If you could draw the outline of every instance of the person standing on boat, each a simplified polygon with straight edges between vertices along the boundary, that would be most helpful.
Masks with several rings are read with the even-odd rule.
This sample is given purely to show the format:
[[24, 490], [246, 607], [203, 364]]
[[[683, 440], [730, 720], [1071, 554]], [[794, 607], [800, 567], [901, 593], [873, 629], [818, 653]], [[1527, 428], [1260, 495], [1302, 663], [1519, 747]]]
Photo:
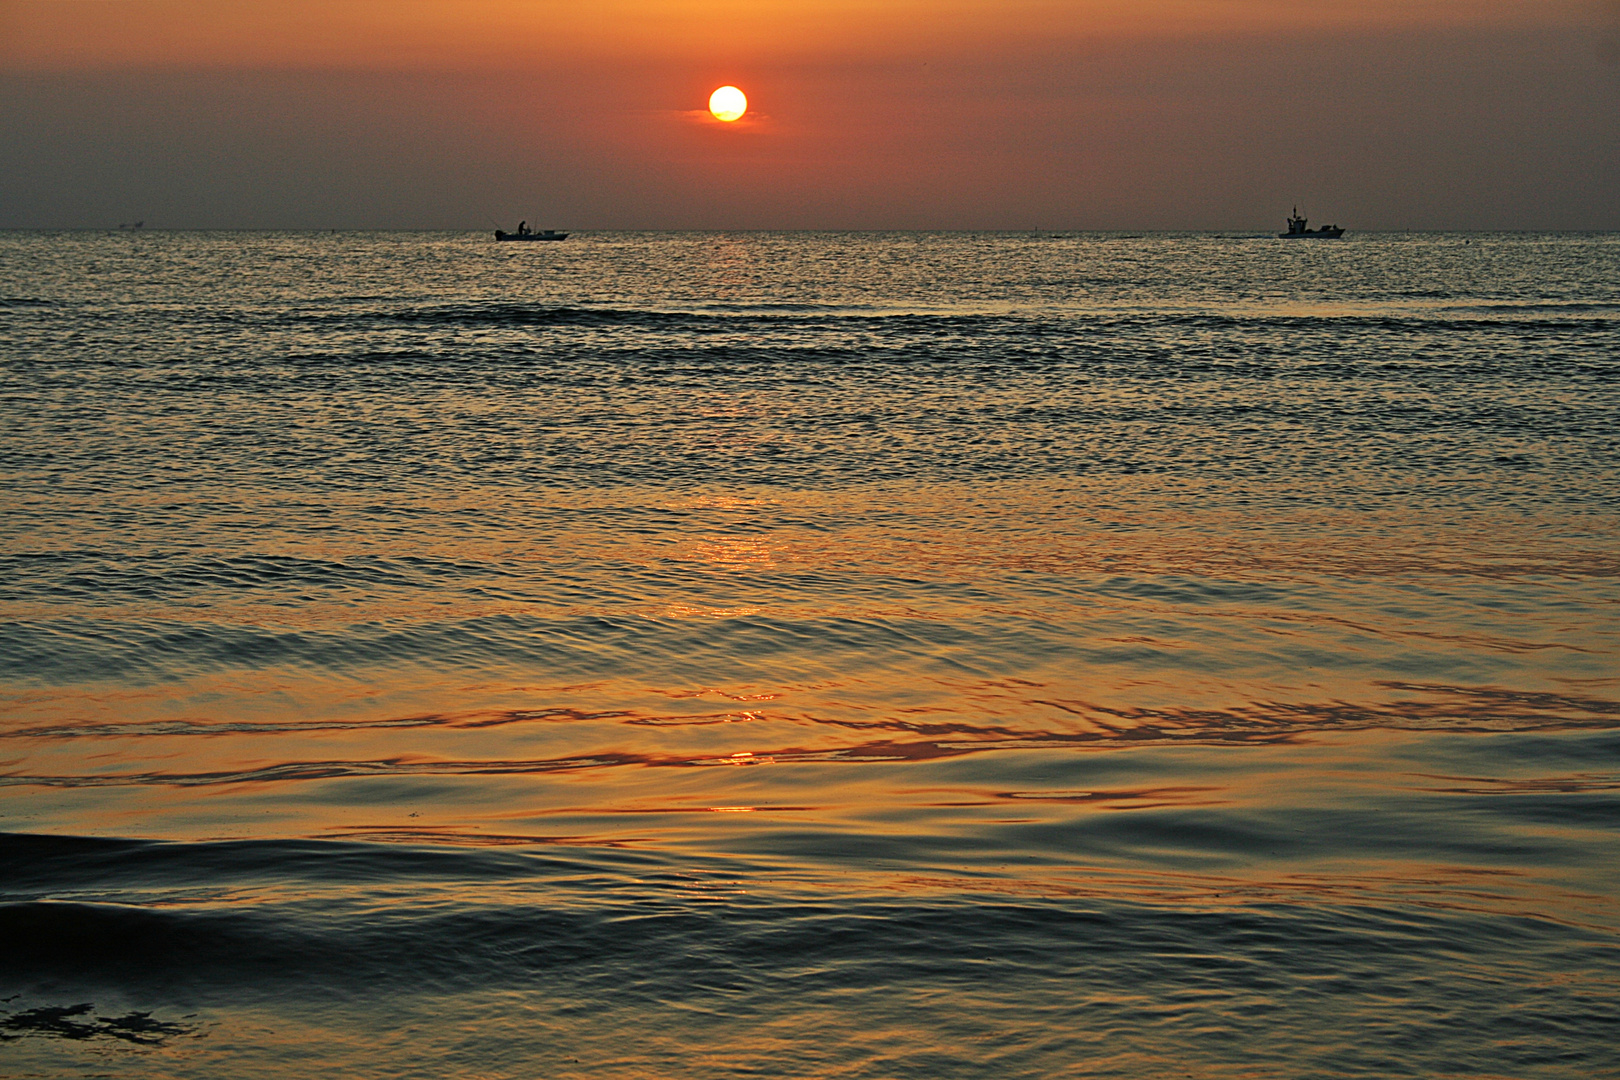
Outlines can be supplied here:
[[527, 235], [528, 231], [525, 218], [520, 224], [517, 231], [517, 235]]

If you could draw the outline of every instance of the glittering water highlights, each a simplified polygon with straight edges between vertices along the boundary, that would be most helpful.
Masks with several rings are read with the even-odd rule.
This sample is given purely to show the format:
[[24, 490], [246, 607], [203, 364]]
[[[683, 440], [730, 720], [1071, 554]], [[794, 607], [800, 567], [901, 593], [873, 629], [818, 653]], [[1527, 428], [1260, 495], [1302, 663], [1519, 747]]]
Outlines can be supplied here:
[[1620, 508], [1620, 236], [1372, 235], [1310, 246], [1241, 235], [577, 234], [564, 245], [501, 245], [463, 234], [140, 233], [0, 234], [0, 463], [7, 478], [0, 572], [0, 1069], [9, 1075], [465, 1077], [1586, 1077], [1619, 1074]]

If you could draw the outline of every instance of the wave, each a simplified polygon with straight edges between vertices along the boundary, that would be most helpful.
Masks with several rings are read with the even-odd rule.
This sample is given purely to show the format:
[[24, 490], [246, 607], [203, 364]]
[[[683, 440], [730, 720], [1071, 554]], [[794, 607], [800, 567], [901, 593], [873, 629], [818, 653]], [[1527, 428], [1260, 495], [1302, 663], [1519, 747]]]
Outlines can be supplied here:
[[696, 332], [776, 326], [818, 326], [847, 328], [856, 324], [915, 330], [930, 327], [975, 327], [1004, 320], [1007, 316], [984, 313], [919, 312], [903, 308], [886, 310], [862, 306], [801, 304], [706, 305], [693, 309], [585, 307], [497, 303], [477, 304], [454, 303], [430, 306], [271, 313], [264, 316], [236, 315], [227, 319], [265, 320], [276, 323], [325, 325], [342, 324], [467, 327], [484, 327], [682, 330]]
[[[764, 861], [668, 860], [630, 851], [441, 849], [334, 841], [163, 843], [0, 834], [0, 905], [8, 996], [0, 1002], [0, 1039], [54, 1039], [181, 1051], [195, 1035], [214, 1033], [188, 1054], [222, 1042], [234, 1053], [280, 1054], [291, 1037], [301, 1066], [333, 1059], [344, 1075], [384, 1075], [355, 1060], [356, 1051], [393, 1061], [427, 1036], [400, 1033], [402, 1016], [447, 1032], [477, 1031], [479, 1052], [533, 1075], [655, 1075], [657, 1061], [723, 1050], [737, 1075], [818, 1075], [805, 1044], [889, 1066], [903, 1053], [941, 1056], [923, 1075], [1060, 1076], [1123, 1028], [1150, 1040], [1130, 1075], [1158, 1075], [1166, 1054], [1181, 1064], [1211, 1053], [1211, 1025], [1240, 1046], [1243, 1075], [1387, 1075], [1389, 1050], [1346, 1050], [1345, 1031], [1399, 1034], [1402, 1064], [1423, 1072], [1533, 1072], [1553, 1054], [1560, 1067], [1593, 1075], [1612, 1059], [1607, 1034], [1620, 1017], [1620, 960], [1608, 931], [1465, 901], [1470, 884], [1437, 870], [1401, 882], [1298, 880], [1272, 885], [1196, 874], [1124, 875], [1078, 866], [1036, 882], [916, 873], [830, 887]], [[1276, 1036], [1279, 1010], [1303, 1048]], [[954, 1040], [948, 1062], [938, 1053], [941, 1037]]]
[[[37, 579], [36, 595], [95, 605], [117, 597], [151, 599], [223, 589], [233, 591], [286, 588], [326, 588], [431, 587], [459, 579], [488, 575], [487, 567], [415, 556], [324, 560], [258, 553], [135, 561], [116, 553], [92, 551], [19, 552], [0, 556], [0, 573], [13, 583], [26, 578]], [[11, 601], [25, 597], [13, 588], [0, 596]]]
[[429, 327], [618, 330], [702, 334], [729, 331], [812, 329], [835, 331], [869, 330], [912, 334], [946, 330], [997, 331], [1009, 338], [1150, 328], [1249, 328], [1293, 331], [1317, 328], [1443, 332], [1462, 330], [1613, 330], [1620, 305], [1590, 302], [1462, 305], [1388, 311], [1345, 310], [1329, 306], [1320, 311], [1260, 310], [1245, 305], [1235, 310], [1145, 309], [1046, 303], [1036, 304], [1000, 303], [993, 310], [959, 311], [843, 304], [782, 303], [706, 304], [686, 308], [566, 306], [493, 302], [417, 306], [332, 304], [329, 310], [312, 309], [218, 312], [202, 319], [231, 323], [341, 328]]
[[[201, 770], [108, 767], [99, 761], [87, 772], [54, 774], [13, 769], [0, 777], [0, 787], [89, 788], [144, 786], [204, 788], [357, 778], [457, 776], [542, 776], [628, 768], [723, 768], [806, 765], [921, 764], [990, 753], [1038, 749], [1075, 751], [1176, 746], [1264, 747], [1297, 742], [1324, 734], [1375, 730], [1488, 734], [1620, 731], [1620, 701], [1493, 688], [1388, 683], [1387, 690], [1411, 696], [1378, 703], [1311, 702], [1259, 703], [1236, 709], [1129, 708], [1077, 701], [1031, 699], [1024, 705], [1034, 717], [1065, 716], [1069, 727], [970, 719], [838, 718], [760, 709], [738, 714], [662, 715], [636, 709], [595, 711], [564, 708], [488, 711], [364, 721], [224, 722], [170, 720], [122, 723], [71, 723], [15, 728], [0, 737], [33, 740], [306, 736], [329, 732], [386, 732], [413, 729], [468, 731], [533, 724], [573, 724], [590, 728], [567, 754], [533, 758], [400, 756], [257, 761], [249, 767]], [[739, 737], [753, 750], [624, 750], [615, 730], [622, 726], [703, 726], [713, 723], [749, 723]], [[1085, 797], [1112, 806], [1139, 805], [1141, 793], [1105, 787]], [[1542, 778], [1548, 789], [1599, 790], [1584, 781]], [[986, 795], [990, 801], [1038, 796], [1027, 792]], [[798, 736], [796, 742], [778, 742], [786, 732]]]

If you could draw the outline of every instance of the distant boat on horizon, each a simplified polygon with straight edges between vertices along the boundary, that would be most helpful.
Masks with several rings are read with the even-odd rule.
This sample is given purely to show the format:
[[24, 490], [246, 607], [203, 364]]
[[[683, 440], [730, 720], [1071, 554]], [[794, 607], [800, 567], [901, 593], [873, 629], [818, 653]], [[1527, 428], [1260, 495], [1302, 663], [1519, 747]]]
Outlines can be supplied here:
[[1335, 225], [1323, 226], [1315, 230], [1307, 229], [1307, 219], [1299, 214], [1296, 206], [1287, 221], [1287, 231], [1276, 235], [1280, 238], [1325, 238], [1336, 239], [1342, 237], [1346, 230]]
[[517, 231], [510, 233], [497, 229], [494, 234], [495, 241], [558, 241], [565, 240], [570, 234], [553, 230], [534, 231], [528, 228], [525, 221], [519, 225]]

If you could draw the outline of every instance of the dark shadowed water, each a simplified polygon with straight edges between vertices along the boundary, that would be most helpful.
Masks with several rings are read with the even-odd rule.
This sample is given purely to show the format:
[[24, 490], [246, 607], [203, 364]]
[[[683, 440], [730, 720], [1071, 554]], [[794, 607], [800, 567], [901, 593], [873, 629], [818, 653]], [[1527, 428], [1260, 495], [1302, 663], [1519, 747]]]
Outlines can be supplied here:
[[468, 1078], [1620, 1077], [1620, 235], [1365, 235], [1327, 242], [1216, 235], [596, 234], [525, 246], [460, 234], [0, 233], [0, 1073], [9, 1076]]

